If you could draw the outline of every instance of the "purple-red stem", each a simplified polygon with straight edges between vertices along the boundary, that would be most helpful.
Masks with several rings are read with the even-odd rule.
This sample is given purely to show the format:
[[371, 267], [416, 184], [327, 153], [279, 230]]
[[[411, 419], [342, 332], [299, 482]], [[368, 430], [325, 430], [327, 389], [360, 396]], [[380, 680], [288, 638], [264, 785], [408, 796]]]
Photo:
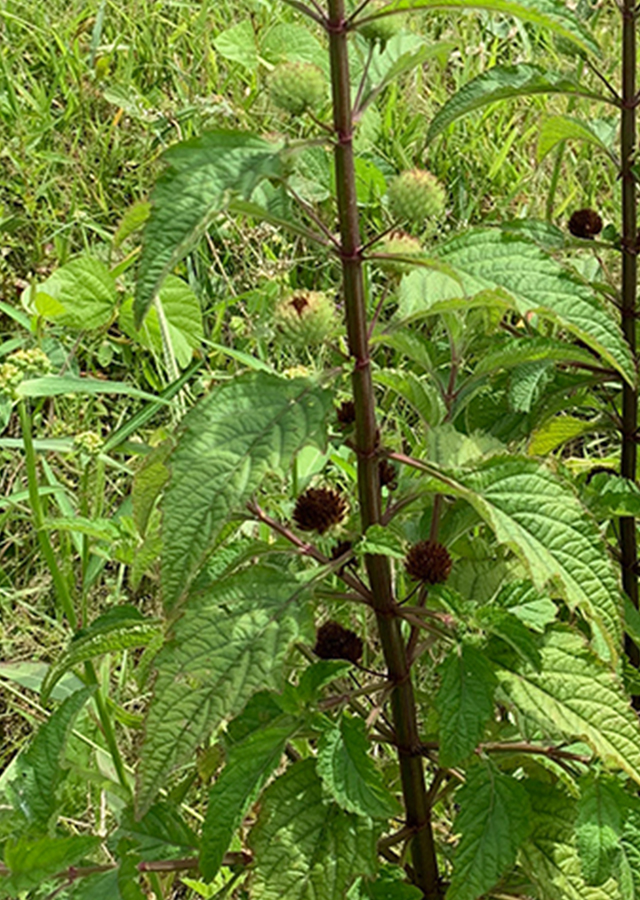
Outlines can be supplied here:
[[[348, 52], [348, 24], [343, 0], [328, 0], [327, 32], [329, 38], [335, 143], [334, 155], [339, 217], [344, 300], [349, 350], [354, 362], [352, 385], [356, 414], [355, 448], [358, 460], [358, 488], [362, 530], [382, 521], [382, 504], [378, 473], [379, 459], [379, 440], [369, 350], [360, 226], [357, 203], [353, 138], [353, 119]], [[411, 851], [415, 882], [428, 900], [440, 900], [441, 895], [434, 841], [420, 748], [414, 692], [400, 623], [396, 615], [389, 560], [385, 556], [367, 554], [365, 559], [374, 609], [389, 679], [392, 684], [391, 707], [397, 743], [407, 826], [412, 831]]]

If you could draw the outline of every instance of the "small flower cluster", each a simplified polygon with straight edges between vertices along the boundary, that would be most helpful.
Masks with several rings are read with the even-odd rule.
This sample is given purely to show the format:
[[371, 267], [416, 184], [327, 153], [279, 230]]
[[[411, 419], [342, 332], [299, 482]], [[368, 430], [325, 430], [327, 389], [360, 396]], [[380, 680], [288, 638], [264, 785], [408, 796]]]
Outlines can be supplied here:
[[38, 348], [18, 350], [8, 356], [6, 362], [0, 366], [0, 393], [5, 393], [14, 398], [17, 387], [23, 380], [41, 376], [50, 372], [52, 368], [51, 362], [45, 353]]
[[452, 560], [446, 548], [440, 543], [428, 540], [417, 542], [406, 555], [405, 566], [408, 575], [416, 581], [431, 585], [445, 582], [450, 574], [452, 566]]
[[95, 431], [88, 430], [77, 434], [74, 438], [74, 448], [79, 451], [87, 454], [93, 456], [98, 454], [102, 448], [104, 442], [102, 437]]

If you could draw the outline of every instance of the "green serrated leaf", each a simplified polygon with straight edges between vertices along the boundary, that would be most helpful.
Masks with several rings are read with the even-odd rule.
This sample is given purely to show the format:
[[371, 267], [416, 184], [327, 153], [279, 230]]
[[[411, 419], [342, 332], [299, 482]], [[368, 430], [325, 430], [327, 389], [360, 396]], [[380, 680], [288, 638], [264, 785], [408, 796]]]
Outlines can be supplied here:
[[307, 703], [317, 697], [321, 689], [338, 678], [347, 674], [353, 664], [344, 660], [321, 660], [307, 667], [302, 675], [298, 687], [298, 695], [303, 703]]
[[125, 838], [136, 847], [136, 851], [143, 860], [173, 859], [191, 855], [197, 850], [199, 843], [197, 836], [182, 819], [177, 809], [169, 802], [163, 801], [153, 805], [141, 819], [137, 820], [131, 808], [126, 809], [121, 815], [119, 827], [113, 839], [115, 842]]
[[556, 606], [550, 598], [541, 594], [531, 582], [525, 581], [510, 582], [502, 588], [495, 599], [495, 603], [507, 609], [524, 623], [528, 629], [538, 632], [543, 633], [548, 625], [555, 621], [558, 611]]
[[634, 481], [610, 472], [596, 472], [589, 480], [584, 490], [584, 500], [597, 517], [626, 516], [640, 517], [640, 490]]
[[532, 433], [527, 450], [528, 454], [534, 456], [543, 456], [561, 447], [568, 442], [584, 434], [597, 430], [600, 426], [597, 420], [587, 420], [569, 415], [562, 415], [550, 419]]
[[224, 719], [239, 712], [253, 694], [264, 688], [279, 688], [283, 683], [282, 662], [289, 648], [296, 640], [311, 639], [312, 627], [305, 600], [308, 589], [285, 571], [258, 565], [215, 582], [190, 599], [175, 626], [172, 638], [156, 659], [158, 674], [148, 715], [138, 775], [139, 784], [138, 811], [144, 813], [174, 767], [189, 758], [203, 738]]
[[428, 143], [453, 122], [469, 113], [492, 103], [522, 96], [530, 96], [538, 94], [564, 94], [602, 99], [600, 95], [582, 86], [571, 76], [563, 73], [550, 71], [540, 66], [524, 63], [513, 66], [495, 66], [471, 80], [447, 101], [434, 118], [430, 126], [427, 137]]
[[252, 884], [252, 900], [341, 900], [352, 881], [359, 875], [374, 875], [376, 868], [376, 831], [371, 821], [343, 811], [335, 804], [324, 800], [321, 780], [316, 774], [314, 761], [309, 759], [294, 764], [268, 788], [263, 796], [257, 822], [250, 833], [248, 841], [255, 854], [255, 868]]
[[640, 784], [640, 726], [618, 679], [614, 672], [589, 649], [580, 635], [560, 629], [548, 633], [541, 649], [542, 665], [540, 672], [529, 670], [519, 673], [502, 670], [497, 673], [501, 683], [515, 705], [544, 728], [584, 741], [608, 764], [621, 769]]
[[599, 135], [588, 123], [569, 116], [554, 116], [544, 120], [540, 129], [536, 154], [538, 163], [542, 161], [545, 157], [558, 143], [568, 140], [578, 140], [592, 144], [603, 150], [610, 155], [610, 151]]
[[209, 794], [206, 817], [203, 825], [200, 858], [200, 871], [207, 881], [213, 880], [218, 871], [235, 832], [240, 825], [250, 806], [255, 802], [264, 786], [279, 764], [287, 741], [298, 726], [291, 720], [288, 724], [270, 727], [253, 733], [244, 742], [232, 745], [227, 762]]
[[587, 884], [600, 886], [612, 876], [615, 857], [619, 849], [619, 841], [622, 829], [625, 797], [620, 785], [611, 778], [588, 777], [581, 785], [581, 794], [577, 808], [576, 833], [578, 853], [581, 861], [582, 874]]
[[100, 838], [87, 835], [81, 836], [32, 838], [24, 835], [16, 840], [10, 839], [5, 845], [4, 860], [10, 874], [1, 886], [7, 890], [22, 892], [36, 889], [48, 878], [69, 867], [77, 864], [100, 845]]
[[41, 692], [43, 703], [47, 700], [53, 687], [66, 671], [81, 663], [107, 653], [120, 651], [131, 648], [147, 646], [160, 633], [159, 620], [149, 620], [141, 621], [137, 615], [123, 621], [116, 619], [100, 630], [91, 631], [71, 642], [62, 658], [50, 667], [42, 685]]
[[480, 626], [489, 633], [499, 638], [512, 648], [521, 658], [535, 669], [539, 669], [541, 661], [540, 654], [536, 641], [527, 627], [513, 612], [493, 605], [482, 607], [477, 611], [477, 618]]
[[317, 771], [323, 782], [338, 804], [347, 811], [374, 818], [387, 818], [400, 813], [400, 806], [385, 786], [381, 774], [370, 755], [370, 743], [367, 737], [365, 724], [362, 719], [344, 714], [337, 724], [325, 731], [320, 739], [317, 758]]
[[359, 107], [362, 111], [393, 81], [432, 58], [445, 59], [457, 45], [450, 41], [441, 41], [427, 43], [417, 36], [408, 32], [402, 32], [390, 38], [383, 47], [379, 47], [374, 51], [369, 68], [369, 80], [371, 85], [364, 93]]
[[457, 481], [463, 488], [462, 493], [491, 527], [499, 541], [513, 549], [530, 571], [534, 584], [541, 591], [550, 581], [572, 609], [577, 607], [607, 642], [608, 653], [615, 657], [619, 651], [621, 640], [620, 606], [621, 600], [617, 575], [595, 523], [586, 513], [570, 487], [538, 463], [513, 456], [494, 456], [468, 474], [459, 474]]
[[640, 896], [640, 812], [633, 810], [629, 815], [624, 825], [620, 843], [622, 856], [621, 865], [620, 883], [623, 900], [638, 900]]
[[478, 375], [496, 371], [500, 369], [511, 369], [526, 363], [530, 363], [546, 361], [551, 362], [578, 362], [593, 367], [593, 356], [583, 349], [561, 341], [543, 337], [526, 337], [520, 338], [510, 338], [501, 343], [495, 341], [498, 346], [482, 356], [475, 367], [474, 374]]
[[567, 39], [581, 49], [594, 53], [598, 53], [598, 46], [594, 39], [577, 17], [562, 3], [557, 0], [485, 0], [392, 0], [388, 4], [380, 9], [373, 18], [385, 15], [388, 11], [397, 11], [413, 9], [451, 9], [472, 10], [477, 9], [514, 17], [526, 22], [530, 22]]
[[581, 876], [580, 862], [574, 842], [573, 827], [576, 815], [575, 803], [559, 785], [530, 781], [527, 786], [532, 813], [531, 818], [531, 833], [521, 848], [519, 858], [527, 875], [538, 889], [540, 896], [550, 900], [622, 900], [617, 885], [612, 878], [601, 887], [589, 887]]
[[295, 453], [306, 444], [325, 445], [325, 421], [332, 407], [331, 395], [305, 379], [284, 379], [262, 372], [250, 372], [216, 388], [188, 414], [182, 425], [178, 443], [170, 459], [172, 477], [164, 498], [163, 539], [163, 587], [165, 604], [171, 608], [186, 591], [192, 577], [205, 561], [216, 536], [232, 515], [237, 514], [268, 472], [285, 473]]
[[366, 554], [376, 554], [398, 559], [403, 559], [405, 556], [405, 550], [401, 539], [388, 528], [380, 525], [372, 525], [367, 530], [361, 540], [356, 546], [355, 551], [358, 556]]
[[47, 831], [58, 806], [56, 792], [68, 773], [61, 765], [68, 737], [77, 716], [93, 692], [91, 688], [84, 688], [69, 696], [39, 729], [28, 749], [19, 756], [15, 764], [17, 779], [10, 784], [10, 794], [14, 806], [22, 812], [30, 826], [41, 831]]
[[110, 321], [118, 298], [115, 279], [103, 262], [95, 258], [83, 255], [67, 263], [55, 271], [43, 282], [36, 287], [35, 302], [37, 311], [46, 318], [70, 328], [85, 330], [101, 327]]
[[463, 644], [451, 652], [439, 667], [441, 680], [435, 701], [440, 720], [439, 733], [440, 744], [439, 763], [445, 767], [455, 766], [471, 754], [481, 739], [484, 729], [493, 713], [493, 698], [497, 681], [490, 664], [482, 651], [469, 644]]
[[518, 849], [530, 830], [530, 806], [527, 792], [523, 784], [513, 778], [487, 766], [476, 766], [469, 771], [466, 784], [456, 795], [459, 811], [454, 823], [454, 830], [461, 836], [453, 858], [453, 870], [446, 900], [475, 900], [489, 890], [514, 863]]
[[134, 521], [140, 534], [145, 535], [150, 516], [160, 492], [167, 482], [170, 476], [170, 472], [166, 462], [172, 448], [171, 441], [166, 441], [152, 450], [144, 460], [142, 465], [136, 472], [133, 479], [131, 494]]
[[218, 53], [226, 59], [240, 64], [251, 72], [258, 68], [258, 52], [252, 19], [244, 19], [226, 30], [221, 32], [214, 38], [213, 43]]
[[212, 131], [173, 147], [164, 154], [166, 169], [157, 181], [151, 196], [152, 210], [145, 228], [134, 303], [134, 315], [136, 326], [141, 323], [163, 280], [180, 258], [185, 255], [213, 216], [223, 210], [232, 194], [248, 201], [256, 187], [264, 178], [282, 178], [283, 172], [278, 146], [250, 133], [231, 131]]
[[[453, 299], [478, 295], [483, 292], [501, 290], [501, 302], [514, 308], [523, 316], [534, 313], [565, 328], [598, 354], [631, 384], [635, 383], [635, 374], [628, 349], [619, 327], [613, 317], [588, 286], [565, 269], [534, 242], [512, 231], [502, 232], [494, 229], [479, 228], [468, 231], [442, 244], [438, 251], [438, 258], [453, 269], [462, 283], [462, 288], [448, 277], [448, 296]], [[421, 308], [433, 308], [434, 285], [436, 281], [437, 296], [443, 298], [440, 283], [446, 276], [422, 268], [403, 278], [401, 290], [411, 291], [413, 300], [409, 307], [412, 316], [418, 314]]]
[[[204, 337], [201, 308], [198, 299], [187, 283], [174, 275], [167, 275], [158, 293], [158, 302], [161, 306], [175, 356], [179, 366], [183, 369], [187, 367], [193, 358], [194, 351], [200, 347]], [[155, 306], [150, 307], [138, 330], [134, 324], [133, 307], [133, 298], [127, 298], [119, 310], [118, 323], [121, 329], [134, 341], [155, 353], [158, 358], [162, 358], [163, 343], [158, 312]]]

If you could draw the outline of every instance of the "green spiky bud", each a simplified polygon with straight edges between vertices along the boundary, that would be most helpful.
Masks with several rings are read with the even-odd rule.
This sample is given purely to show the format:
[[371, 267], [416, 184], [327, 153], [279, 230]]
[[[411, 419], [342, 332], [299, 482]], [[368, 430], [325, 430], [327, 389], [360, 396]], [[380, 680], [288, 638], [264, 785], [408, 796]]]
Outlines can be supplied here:
[[275, 311], [275, 318], [279, 329], [288, 340], [297, 347], [317, 346], [325, 341], [333, 334], [336, 323], [335, 307], [331, 298], [326, 293], [302, 290], [290, 294], [279, 303]]
[[445, 190], [436, 177], [426, 170], [412, 169], [404, 172], [392, 179], [388, 187], [387, 195], [390, 211], [397, 218], [418, 224], [437, 217], [443, 213], [445, 204]]
[[316, 111], [324, 104], [327, 94], [327, 82], [322, 71], [318, 66], [304, 62], [284, 62], [276, 66], [271, 73], [269, 80], [269, 90], [271, 98], [277, 107], [286, 112], [296, 115], [301, 114], [307, 110]]
[[[406, 20], [406, 16], [398, 13], [370, 20], [358, 27], [358, 31], [364, 38], [372, 43], [379, 42], [383, 45], [400, 31], [403, 27]], [[384, 7], [389, 6], [388, 0], [376, 0], [369, 4], [363, 14], [365, 17], [373, 14], [380, 10]]]
[[411, 257], [418, 257], [424, 255], [423, 247], [418, 239], [403, 231], [397, 230], [390, 233], [376, 245], [374, 252], [387, 255], [391, 258], [376, 258], [377, 265], [384, 271], [394, 274], [404, 274], [412, 269]]

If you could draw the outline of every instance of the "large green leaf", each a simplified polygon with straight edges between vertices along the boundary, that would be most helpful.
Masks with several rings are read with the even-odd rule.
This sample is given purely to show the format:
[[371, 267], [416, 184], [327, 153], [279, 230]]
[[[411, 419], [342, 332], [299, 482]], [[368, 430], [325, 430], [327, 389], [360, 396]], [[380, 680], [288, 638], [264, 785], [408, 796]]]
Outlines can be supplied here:
[[255, 801], [266, 782], [280, 763], [286, 742], [295, 728], [295, 722], [283, 725], [276, 725], [253, 733], [243, 742], [232, 747], [226, 765], [209, 793], [207, 812], [203, 827], [199, 869], [206, 880], [212, 880], [218, 871], [235, 832], [249, 808]]
[[80, 836], [33, 838], [25, 835], [15, 840], [10, 840], [5, 844], [4, 861], [10, 872], [10, 876], [0, 881], [0, 889], [22, 892], [38, 888], [45, 880], [69, 867], [78, 863], [100, 845], [100, 838], [88, 835]]
[[116, 652], [131, 648], [147, 646], [160, 633], [159, 620], [143, 620], [138, 615], [110, 622], [108, 627], [97, 631], [92, 631], [71, 641], [65, 652], [59, 660], [49, 668], [41, 688], [43, 703], [47, 700], [53, 687], [68, 670], [84, 662], [106, 653]]
[[640, 811], [634, 810], [629, 815], [623, 829], [621, 840], [622, 857], [620, 867], [620, 881], [624, 900], [638, 900], [640, 896]]
[[396, 79], [432, 58], [446, 58], [456, 45], [452, 41], [426, 42], [413, 33], [402, 32], [390, 38], [383, 47], [379, 47], [374, 50], [368, 72], [369, 87], [364, 91], [359, 107], [360, 111], [364, 110], [378, 95], [382, 90]]
[[136, 325], [141, 323], [162, 281], [181, 257], [185, 255], [215, 214], [223, 210], [233, 194], [249, 201], [256, 186], [265, 178], [282, 178], [283, 172], [278, 146], [254, 134], [232, 131], [212, 131], [173, 147], [164, 154], [166, 169], [157, 181], [151, 196], [152, 208], [150, 217], [145, 227], [134, 305], [134, 314]]
[[570, 12], [567, 6], [558, 0], [493, 0], [393, 0], [378, 10], [375, 14], [367, 15], [367, 9], [358, 22], [381, 17], [391, 12], [415, 9], [428, 10], [447, 9], [473, 10], [477, 9], [515, 17], [542, 27], [564, 37], [578, 45], [581, 49], [596, 53], [599, 49], [593, 38], [577, 17]]
[[619, 842], [621, 835], [625, 809], [625, 796], [619, 784], [612, 778], [601, 778], [589, 777], [583, 783], [577, 809], [576, 831], [577, 845], [582, 867], [582, 874], [589, 885], [602, 885], [612, 874], [615, 858], [620, 848]]
[[589, 124], [573, 117], [565, 116], [554, 116], [544, 120], [539, 132], [537, 151], [537, 159], [539, 163], [558, 143], [568, 140], [580, 140], [594, 145], [611, 155], [610, 149], [599, 134]]
[[493, 696], [498, 682], [483, 651], [469, 644], [463, 644], [448, 655], [439, 669], [441, 681], [435, 700], [440, 719], [439, 732], [440, 747], [439, 752], [439, 764], [445, 767], [455, 766], [472, 753], [482, 736], [485, 727], [493, 712]]
[[539, 895], [547, 900], [620, 900], [620, 894], [615, 882], [612, 878], [600, 887], [589, 887], [582, 878], [580, 862], [574, 840], [573, 826], [576, 815], [575, 803], [560, 786], [539, 782], [529, 782], [527, 786], [532, 813], [531, 820], [531, 833], [521, 848], [519, 857], [525, 871], [539, 891]]
[[371, 821], [346, 812], [324, 799], [321, 779], [316, 774], [314, 760], [308, 759], [291, 766], [284, 775], [275, 781], [263, 795], [258, 819], [249, 836], [249, 843], [255, 854], [255, 869], [252, 881], [251, 900], [342, 900], [351, 882], [359, 875], [374, 875], [376, 867], [376, 833]]
[[70, 328], [83, 330], [102, 327], [112, 318], [118, 297], [115, 279], [103, 262], [90, 256], [80, 256], [56, 270], [43, 282], [36, 287], [35, 304], [38, 313], [45, 318]]
[[514, 232], [501, 232], [496, 229], [479, 228], [468, 231], [442, 244], [438, 251], [439, 259], [456, 272], [462, 286], [441, 273], [425, 269], [416, 270], [404, 278], [401, 284], [399, 318], [437, 311], [441, 305], [436, 302], [464, 297], [462, 308], [474, 297], [513, 308], [522, 316], [535, 314], [564, 328], [591, 348], [633, 384], [636, 376], [628, 347], [616, 321], [587, 285], [570, 273], [532, 241]]
[[[194, 350], [199, 348], [204, 337], [200, 304], [197, 297], [186, 282], [176, 276], [168, 275], [164, 281], [158, 296], [167, 325], [172, 348], [179, 366], [184, 369], [192, 361]], [[119, 314], [119, 325], [128, 336], [148, 349], [153, 350], [158, 357], [162, 359], [163, 347], [162, 338], [157, 310], [154, 306], [149, 309], [138, 331], [135, 326], [133, 315], [133, 299], [129, 298], [122, 304]]]
[[77, 715], [91, 695], [92, 689], [86, 688], [77, 691], [65, 700], [39, 729], [28, 749], [19, 756], [15, 764], [17, 778], [10, 786], [10, 794], [15, 806], [23, 813], [31, 828], [43, 832], [47, 831], [58, 806], [56, 793], [68, 772], [61, 764], [68, 737]]
[[233, 513], [237, 514], [268, 472], [284, 474], [295, 453], [306, 443], [324, 444], [325, 418], [331, 406], [329, 394], [304, 379], [287, 380], [262, 372], [253, 372], [239, 377], [216, 388], [188, 414], [182, 425], [178, 444], [169, 461], [172, 477], [164, 499], [163, 539], [164, 545], [162, 577], [165, 604], [170, 607], [184, 594], [192, 577], [205, 560], [216, 536]]
[[521, 782], [492, 768], [478, 765], [469, 771], [466, 784], [456, 795], [459, 811], [454, 823], [454, 830], [460, 834], [460, 840], [454, 854], [451, 881], [446, 900], [475, 900], [489, 890], [515, 862], [517, 850], [527, 835], [530, 827], [530, 811], [527, 791]]
[[533, 581], [539, 591], [550, 583], [572, 608], [578, 607], [595, 629], [600, 651], [616, 655], [621, 643], [621, 596], [616, 573], [596, 525], [580, 504], [571, 488], [543, 466], [532, 460], [501, 455], [489, 458], [467, 474], [462, 470], [448, 483], [470, 502], [493, 530], [498, 540], [512, 549], [529, 569]]
[[178, 809], [165, 800], [153, 805], [141, 819], [136, 819], [132, 808], [128, 808], [122, 813], [115, 839], [124, 838], [135, 845], [138, 854], [145, 860], [153, 860], [186, 857], [192, 855], [198, 846], [198, 838], [181, 818]]
[[586, 645], [582, 636], [567, 630], [557, 630], [549, 633], [541, 650], [542, 666], [540, 671], [528, 669], [521, 673], [499, 670], [498, 677], [514, 704], [524, 713], [553, 734], [562, 733], [573, 739], [578, 738], [586, 743], [607, 763], [623, 770], [640, 784], [640, 728], [637, 717], [623, 691], [620, 681], [611, 668], [597, 658]]
[[544, 93], [558, 93], [602, 99], [600, 95], [580, 85], [574, 78], [563, 73], [550, 71], [542, 67], [525, 63], [512, 66], [495, 66], [476, 77], [466, 84], [446, 102], [434, 118], [428, 131], [427, 140], [430, 141], [454, 121], [470, 112], [495, 102], [521, 96], [527, 96]]
[[387, 818], [400, 812], [399, 804], [385, 786], [381, 774], [370, 755], [370, 744], [367, 736], [365, 724], [362, 719], [344, 714], [338, 722], [323, 733], [319, 743], [317, 761], [317, 771], [326, 786], [339, 805], [347, 811], [374, 818]]
[[147, 719], [138, 777], [139, 784], [138, 811], [145, 811], [173, 768], [189, 758], [205, 736], [225, 718], [238, 713], [253, 694], [264, 688], [281, 686], [284, 677], [282, 663], [291, 644], [300, 639], [312, 639], [312, 631], [305, 599], [307, 588], [285, 571], [258, 565], [215, 582], [209, 588], [191, 598], [173, 629], [172, 638], [155, 660], [158, 673]]

